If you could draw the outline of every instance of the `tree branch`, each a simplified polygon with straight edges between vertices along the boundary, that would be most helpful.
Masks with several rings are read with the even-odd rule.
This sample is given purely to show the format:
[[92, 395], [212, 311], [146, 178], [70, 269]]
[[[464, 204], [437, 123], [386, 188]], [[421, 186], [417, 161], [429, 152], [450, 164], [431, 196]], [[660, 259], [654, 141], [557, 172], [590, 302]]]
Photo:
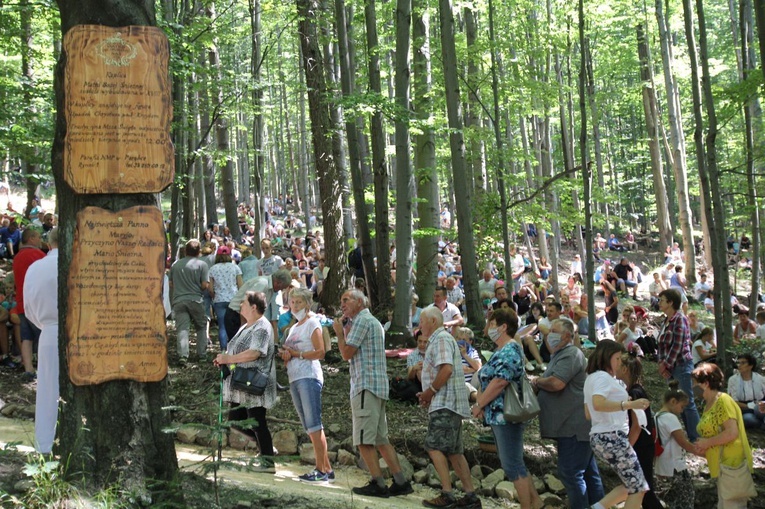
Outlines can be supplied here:
[[581, 165], [564, 171], [544, 181], [542, 185], [534, 191], [531, 195], [508, 204], [507, 209], [511, 209], [518, 205], [531, 201], [540, 194], [542, 193], [555, 182], [581, 169]]

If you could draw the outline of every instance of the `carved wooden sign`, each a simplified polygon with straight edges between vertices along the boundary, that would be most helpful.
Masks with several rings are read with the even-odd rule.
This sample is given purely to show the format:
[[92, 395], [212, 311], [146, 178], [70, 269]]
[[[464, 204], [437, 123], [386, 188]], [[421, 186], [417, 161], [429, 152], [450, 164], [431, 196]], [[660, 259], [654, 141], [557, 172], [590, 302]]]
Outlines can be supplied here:
[[116, 379], [130, 379], [142, 382], [161, 381], [167, 374], [167, 344], [166, 325], [162, 300], [162, 286], [165, 262], [165, 233], [161, 211], [154, 207], [138, 206], [115, 212], [89, 206], [78, 212], [68, 284], [67, 330], [69, 341], [67, 353], [70, 379], [74, 385], [88, 385]]
[[67, 126], [64, 150], [64, 175], [68, 184], [78, 193], [140, 193], [160, 192], [172, 182], [174, 170], [174, 149], [169, 135], [172, 118], [172, 100], [168, 72], [169, 48], [165, 34], [157, 27], [135, 26], [116, 28], [95, 25], [78, 25], [64, 35], [64, 49], [66, 53], [65, 82], [65, 115]]

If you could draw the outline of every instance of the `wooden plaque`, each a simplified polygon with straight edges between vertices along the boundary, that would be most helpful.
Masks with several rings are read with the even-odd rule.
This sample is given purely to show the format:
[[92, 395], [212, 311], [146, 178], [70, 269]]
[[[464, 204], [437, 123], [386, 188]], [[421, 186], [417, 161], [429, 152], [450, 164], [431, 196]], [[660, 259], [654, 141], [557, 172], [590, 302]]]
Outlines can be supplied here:
[[130, 379], [142, 382], [161, 381], [167, 374], [167, 340], [162, 291], [165, 262], [165, 233], [162, 215], [157, 208], [149, 206], [136, 206], [116, 213], [95, 207], [87, 207], [78, 213], [68, 282], [67, 330], [69, 341], [67, 353], [70, 379], [74, 385], [88, 385], [116, 379]]
[[78, 193], [159, 193], [172, 182], [174, 171], [174, 149], [170, 137], [172, 114], [172, 99], [168, 73], [169, 47], [165, 34], [157, 27], [137, 26], [114, 28], [96, 25], [78, 25], [64, 35], [64, 49], [66, 53], [65, 82], [65, 115], [67, 126], [64, 150], [64, 175], [68, 184]]

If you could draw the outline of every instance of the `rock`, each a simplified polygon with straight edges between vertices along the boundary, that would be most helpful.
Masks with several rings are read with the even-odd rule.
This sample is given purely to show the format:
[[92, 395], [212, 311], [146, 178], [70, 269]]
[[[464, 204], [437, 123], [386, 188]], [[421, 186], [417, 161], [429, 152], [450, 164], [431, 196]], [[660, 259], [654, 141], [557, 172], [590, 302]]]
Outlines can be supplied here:
[[565, 488], [561, 481], [557, 479], [554, 475], [550, 474], [545, 474], [544, 479], [545, 483], [550, 491], [557, 494], [563, 493], [565, 490]]
[[427, 467], [430, 462], [428, 458], [420, 457], [414, 457], [412, 461], [413, 465], [418, 468], [423, 469]]
[[493, 494], [496, 487], [499, 483], [505, 480], [505, 474], [502, 469], [498, 469], [493, 472], [484, 478], [481, 482], [481, 488], [486, 492]]
[[21, 406], [16, 413], [16, 417], [21, 417], [30, 419], [34, 419], [35, 415], [35, 405], [27, 405], [25, 406]]
[[336, 434], [340, 433], [342, 429], [340, 425], [341, 424], [334, 423], [330, 425], [327, 428], [330, 433]]
[[229, 445], [233, 448], [239, 450], [245, 450], [250, 442], [250, 438], [239, 431], [232, 428], [228, 437]]
[[348, 451], [353, 453], [355, 452], [355, 448], [353, 445], [353, 438], [354, 437], [350, 436], [340, 442], [340, 447]]
[[356, 459], [355, 455], [343, 449], [339, 449], [337, 452], [337, 463], [340, 465], [351, 466], [356, 464]]
[[414, 473], [412, 478], [413, 482], [417, 483], [418, 484], [424, 484], [428, 481], [429, 475], [428, 471], [423, 469], [419, 470]]
[[227, 442], [225, 433], [221, 438], [220, 433], [209, 428], [201, 428], [197, 434], [195, 441], [196, 443], [205, 447], [218, 447], [218, 440], [222, 438], [222, 444], [225, 448]]
[[484, 479], [485, 476], [481, 465], [474, 465], [471, 469], [471, 475], [476, 479], [480, 481]]
[[296, 434], [290, 430], [281, 430], [273, 434], [272, 440], [275, 449], [278, 449], [280, 455], [293, 455], [297, 453], [298, 449], [298, 442]]
[[328, 451], [327, 455], [330, 462], [331, 463], [333, 464], [337, 462], [337, 452], [329, 451]]
[[[480, 486], [481, 485], [481, 481], [471, 475], [472, 484], [474, 488], [474, 489]], [[462, 491], [466, 491], [463, 486], [462, 480], [458, 480], [454, 483], [454, 487]]]
[[22, 479], [14, 484], [14, 491], [18, 493], [25, 493], [35, 488], [36, 487], [36, 483], [34, 479]]
[[[398, 460], [401, 467], [402, 473], [407, 480], [411, 479], [414, 473], [414, 469], [412, 465], [405, 456], [397, 453]], [[382, 472], [383, 477], [387, 478], [391, 476], [391, 474], [387, 464], [382, 457], [379, 460], [379, 466]]]
[[326, 439], [327, 445], [327, 450], [337, 452], [340, 447], [340, 443], [336, 440], [332, 438], [327, 437]]
[[13, 403], [6, 404], [8, 405], [3, 406], [2, 410], [0, 410], [0, 414], [1, 414], [6, 417], [11, 417], [15, 413], [19, 406]]
[[557, 495], [548, 491], [547, 493], [541, 493], [540, 498], [544, 501], [545, 507], [556, 508], [565, 508], [566, 506], [565, 502]]
[[310, 465], [314, 465], [316, 461], [315, 452], [312, 444], [302, 444], [299, 449], [300, 459], [302, 463], [305, 463]]
[[199, 431], [198, 427], [193, 425], [185, 424], [180, 427], [176, 433], [176, 437], [181, 443], [188, 444], [193, 444]]
[[495, 490], [496, 496], [503, 499], [510, 500], [516, 500], [517, 496], [517, 492], [515, 487], [513, 483], [508, 481], [502, 481], [496, 485]]
[[544, 481], [539, 478], [536, 476], [532, 476], [533, 485], [538, 493], [541, 494], [547, 491], [546, 485], [545, 485]]

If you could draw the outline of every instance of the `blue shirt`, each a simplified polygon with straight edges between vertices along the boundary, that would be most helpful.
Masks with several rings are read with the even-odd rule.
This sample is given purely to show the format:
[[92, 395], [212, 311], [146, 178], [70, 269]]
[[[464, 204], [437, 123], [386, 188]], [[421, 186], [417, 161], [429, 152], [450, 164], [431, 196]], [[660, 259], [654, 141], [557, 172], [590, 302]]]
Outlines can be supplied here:
[[[481, 384], [482, 391], [485, 391], [492, 379], [499, 378], [517, 384], [525, 374], [524, 369], [522, 352], [519, 345], [515, 341], [511, 341], [501, 349], [495, 352], [487, 363], [478, 373]], [[487, 425], [505, 425], [504, 412], [504, 390], [497, 397], [484, 407], [484, 417]]]

